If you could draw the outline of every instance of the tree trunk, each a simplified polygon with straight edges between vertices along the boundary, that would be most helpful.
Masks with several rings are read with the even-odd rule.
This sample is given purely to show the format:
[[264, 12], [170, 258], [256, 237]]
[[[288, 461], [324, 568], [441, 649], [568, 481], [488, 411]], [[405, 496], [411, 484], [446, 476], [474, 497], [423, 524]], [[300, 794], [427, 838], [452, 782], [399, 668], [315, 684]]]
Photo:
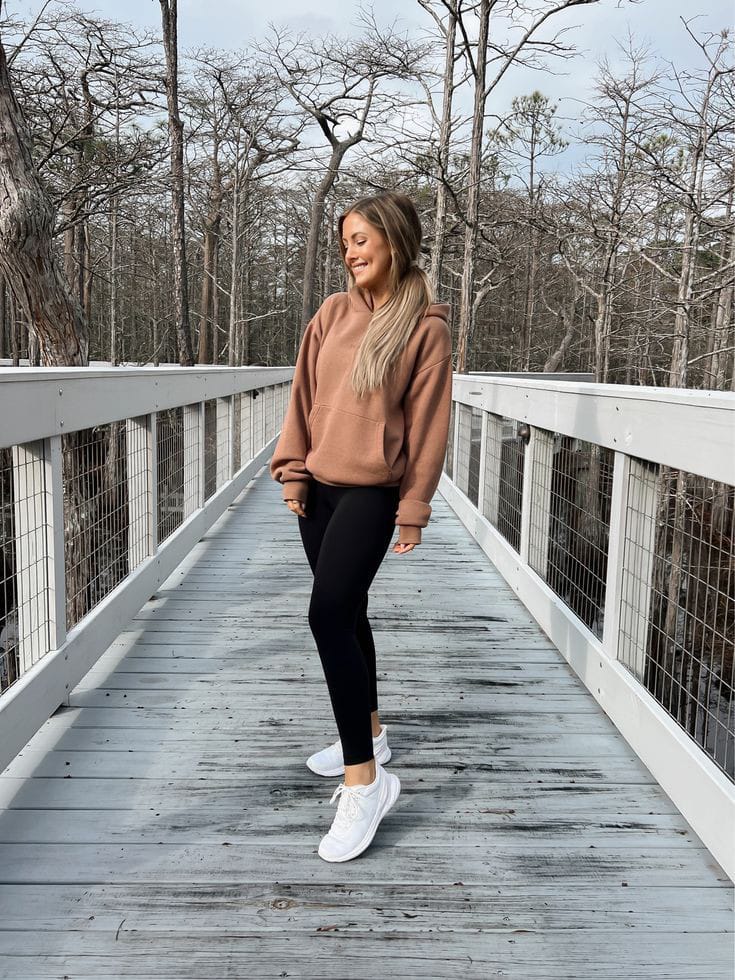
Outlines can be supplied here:
[[313, 317], [316, 310], [316, 282], [320, 234], [324, 216], [325, 202], [337, 176], [341, 162], [347, 148], [345, 144], [336, 143], [333, 147], [327, 169], [316, 190], [312, 204], [305, 256], [302, 301], [302, 332]]
[[118, 363], [117, 310], [118, 303], [117, 296], [117, 277], [118, 273], [117, 262], [118, 238], [118, 195], [114, 194], [110, 201], [110, 284], [109, 289], [110, 315], [110, 364], [115, 367]]
[[440, 288], [445, 246], [447, 219], [447, 176], [450, 148], [454, 83], [454, 66], [457, 19], [456, 8], [453, 3], [449, 5], [449, 15], [447, 24], [443, 87], [442, 113], [439, 136], [438, 157], [439, 170], [436, 195], [434, 230], [434, 237], [432, 245], [430, 277], [434, 296], [438, 297]]
[[86, 330], [82, 310], [77, 300], [69, 294], [52, 250], [53, 211], [36, 172], [29, 149], [30, 142], [23, 117], [11, 87], [5, 51], [0, 41], [0, 131], [5, 135], [0, 144], [0, 274], [4, 275], [38, 339], [41, 360], [46, 365], [87, 365]]
[[[712, 341], [710, 347], [712, 353], [709, 384], [717, 390], [725, 390], [727, 366], [730, 360], [731, 352], [726, 349], [732, 345], [732, 315], [735, 284], [731, 281], [719, 291], [713, 317]], [[733, 188], [731, 186], [725, 218], [725, 224], [729, 225], [728, 242], [723, 250], [722, 265], [735, 265], [735, 224], [733, 220]]]
[[198, 363], [203, 364], [211, 363], [209, 350], [211, 336], [212, 351], [216, 353], [217, 345], [216, 329], [213, 320], [214, 301], [217, 287], [216, 282], [215, 267], [221, 226], [223, 194], [219, 161], [219, 140], [215, 137], [213, 148], [213, 163], [212, 180], [209, 190], [207, 211], [204, 222], [203, 257], [199, 338], [198, 347]]
[[[334, 226], [335, 206], [334, 199], [330, 203], [327, 219], [325, 251], [324, 266], [324, 275], [322, 293], [323, 301], [330, 294], [332, 273], [332, 263], [334, 244]], [[274, 310], [277, 304], [274, 301]]]
[[171, 224], [174, 280], [174, 303], [176, 319], [176, 331], [179, 361], [181, 366], [193, 366], [194, 360], [189, 318], [188, 285], [185, 233], [183, 140], [183, 124], [179, 115], [178, 90], [177, 0], [159, 0], [162, 14], [162, 30], [166, 64], [166, 85], [170, 147], [171, 205]]
[[577, 292], [575, 290], [570, 301], [568, 310], [562, 310], [559, 315], [565, 331], [558, 348], [554, 352], [550, 354], [545, 363], [543, 369], [544, 373], [551, 373], [563, 368], [565, 356], [574, 334], [575, 324], [575, 315], [577, 296]]
[[[240, 131], [238, 130], [236, 142], [235, 163], [231, 217], [231, 264], [228, 343], [228, 362], [230, 366], [235, 365], [235, 346], [237, 321], [239, 258], [240, 185]], [[215, 364], [217, 361], [217, 351], [215, 351]]]
[[480, 0], [478, 15], [479, 19], [479, 28], [474, 78], [474, 106], [470, 156], [468, 196], [460, 299], [459, 326], [457, 348], [456, 370], [461, 373], [467, 371], [468, 351], [468, 339], [472, 329], [474, 274], [479, 212], [482, 146], [485, 102], [485, 86], [490, 9], [490, 0]]
[[6, 324], [7, 320], [6, 283], [4, 276], [0, 275], [0, 359], [6, 358]]

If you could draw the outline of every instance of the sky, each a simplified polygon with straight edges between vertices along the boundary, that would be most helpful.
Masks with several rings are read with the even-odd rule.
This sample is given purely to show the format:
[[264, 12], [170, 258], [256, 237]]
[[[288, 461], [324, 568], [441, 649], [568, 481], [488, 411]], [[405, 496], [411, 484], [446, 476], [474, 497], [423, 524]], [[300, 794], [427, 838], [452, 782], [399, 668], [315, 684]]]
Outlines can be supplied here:
[[[550, 65], [554, 71], [541, 72], [517, 66], [509, 71], [488, 102], [488, 114], [505, 114], [513, 97], [538, 89], [549, 98], [559, 101], [558, 118], [571, 120], [578, 115], [580, 101], [590, 95], [598, 58], [606, 55], [613, 68], [620, 57], [615, 42], [632, 31], [638, 41], [645, 41], [659, 59], [672, 62], [681, 70], [700, 68], [702, 56], [682, 26], [680, 18], [698, 15], [694, 23], [699, 33], [733, 27], [735, 19], [733, 0], [636, 0], [601, 0], [596, 4], [564, 12], [547, 22], [547, 38], [562, 26], [571, 28], [565, 40], [573, 40], [579, 54], [572, 60]], [[360, 10], [370, 4], [349, 0], [209, 0], [179, 0], [179, 41], [181, 49], [210, 46], [234, 49], [266, 36], [270, 22], [317, 35], [322, 33], [359, 34], [357, 19]], [[160, 31], [160, 6], [158, 0], [76, 0], [78, 6], [108, 18]], [[392, 23], [403, 32], [415, 33], [431, 30], [432, 20], [415, 0], [371, 0], [376, 20], [383, 27]], [[43, 0], [6, 0], [6, 10], [32, 17], [40, 8]], [[465, 111], [471, 109], [469, 90], [459, 103]], [[564, 168], [563, 158], [574, 160], [573, 147], [553, 168]]]

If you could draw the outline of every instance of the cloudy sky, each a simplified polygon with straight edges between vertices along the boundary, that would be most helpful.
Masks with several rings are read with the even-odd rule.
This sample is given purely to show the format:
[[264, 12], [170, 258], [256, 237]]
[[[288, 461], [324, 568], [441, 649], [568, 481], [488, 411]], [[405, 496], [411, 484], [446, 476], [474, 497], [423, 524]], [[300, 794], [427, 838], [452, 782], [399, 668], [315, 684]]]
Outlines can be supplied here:
[[[681, 70], [701, 68], [702, 57], [680, 21], [697, 13], [694, 25], [698, 34], [734, 27], [733, 0], [621, 0], [602, 0], [593, 6], [573, 9], [547, 22], [546, 38], [562, 27], [571, 28], [565, 40], [572, 40], [580, 53], [572, 60], [554, 65], [554, 74], [516, 67], [508, 73], [488, 104], [488, 113], [505, 113], [513, 96], [528, 93], [537, 88], [550, 98], [560, 100], [559, 117], [574, 119], [579, 107], [579, 101], [589, 95], [597, 60], [605, 55], [613, 66], [618, 59], [616, 40], [631, 31], [638, 41], [646, 42], [659, 60], [672, 62]], [[238, 48], [266, 36], [269, 22], [318, 35], [322, 33], [350, 34], [358, 32], [357, 15], [367, 4], [348, 0], [179, 0], [179, 39], [181, 48], [209, 45], [225, 48]], [[108, 18], [160, 30], [160, 6], [158, 0], [77, 0], [77, 5]], [[377, 22], [415, 34], [432, 28], [432, 22], [415, 0], [371, 0]], [[7, 11], [31, 16], [39, 10], [43, 0], [6, 0]]]

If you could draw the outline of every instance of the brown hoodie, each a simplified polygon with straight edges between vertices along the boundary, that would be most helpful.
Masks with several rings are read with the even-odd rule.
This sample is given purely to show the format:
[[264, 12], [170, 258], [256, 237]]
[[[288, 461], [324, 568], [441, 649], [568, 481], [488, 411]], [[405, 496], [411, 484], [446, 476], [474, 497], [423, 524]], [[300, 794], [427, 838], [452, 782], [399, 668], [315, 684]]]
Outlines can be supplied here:
[[427, 526], [431, 510], [430, 502], [440, 479], [447, 445], [452, 393], [452, 353], [447, 304], [432, 304], [411, 334], [398, 360], [396, 374], [380, 388], [358, 400], [348, 380], [356, 350], [374, 312], [362, 291], [354, 284], [347, 293], [334, 293], [326, 299], [306, 328], [295, 366], [291, 396], [282, 429], [270, 463], [270, 476], [283, 485], [282, 498], [306, 501], [310, 477], [332, 485], [363, 485], [400, 486], [397, 520], [400, 543], [421, 543], [421, 528]]

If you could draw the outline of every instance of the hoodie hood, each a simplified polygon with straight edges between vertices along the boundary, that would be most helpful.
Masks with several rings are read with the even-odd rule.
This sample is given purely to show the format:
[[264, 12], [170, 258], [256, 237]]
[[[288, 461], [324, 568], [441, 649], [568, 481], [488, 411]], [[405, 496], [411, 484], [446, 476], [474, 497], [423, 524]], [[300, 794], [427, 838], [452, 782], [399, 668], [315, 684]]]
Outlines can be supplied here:
[[[349, 288], [348, 292], [351, 308], [357, 312], [373, 314], [374, 310], [370, 304], [370, 300], [355, 283]], [[450, 308], [449, 304], [443, 303], [431, 303], [427, 309], [424, 318], [431, 316], [437, 317], [448, 323]]]

